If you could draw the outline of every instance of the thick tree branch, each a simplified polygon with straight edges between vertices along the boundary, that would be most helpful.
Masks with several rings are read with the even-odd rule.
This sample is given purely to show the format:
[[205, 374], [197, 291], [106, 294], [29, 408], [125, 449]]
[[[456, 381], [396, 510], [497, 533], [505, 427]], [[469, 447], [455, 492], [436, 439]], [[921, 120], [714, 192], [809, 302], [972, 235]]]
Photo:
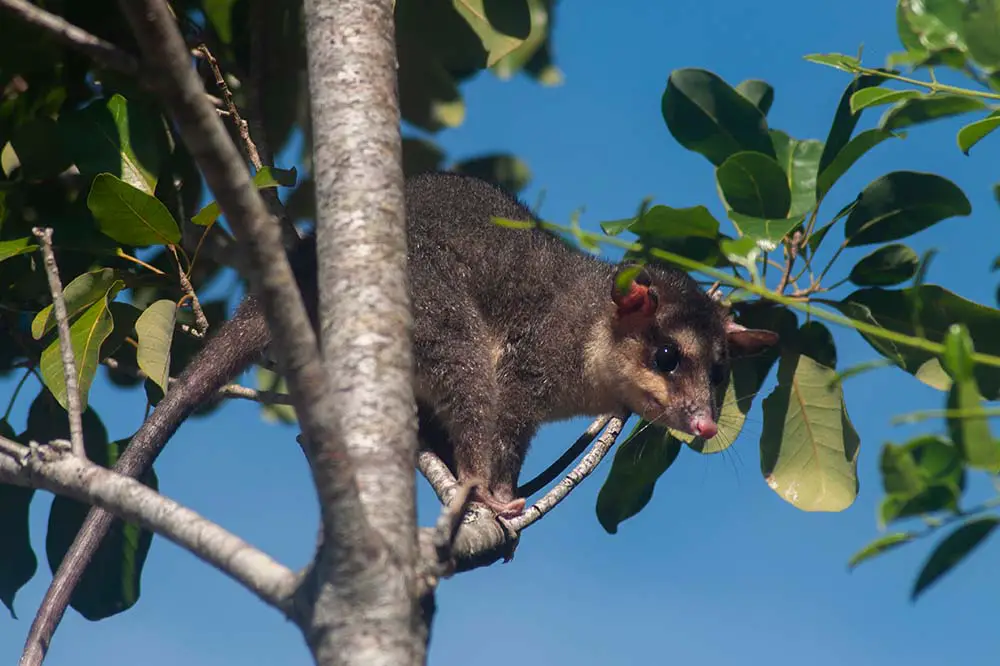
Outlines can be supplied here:
[[105, 67], [130, 75], [139, 74], [139, 67], [135, 58], [117, 47], [71, 24], [60, 17], [44, 10], [25, 0], [0, 0], [0, 9], [5, 10], [30, 24], [40, 28], [62, 43], [86, 55]]
[[246, 542], [195, 512], [160, 494], [137, 481], [76, 457], [57, 441], [50, 444], [33, 443], [28, 446], [0, 437], [0, 478], [3, 482], [43, 489], [103, 508], [123, 519], [132, 522], [163, 536], [221, 571], [243, 585], [265, 602], [287, 613], [297, 580], [293, 572]]
[[86, 458], [83, 435], [82, 420], [82, 410], [68, 315], [63, 295], [63, 290], [52, 246], [52, 228], [35, 228], [31, 231], [39, 239], [43, 262], [53, 300], [53, 314], [56, 321], [64, 376], [71, 443], [73, 452], [82, 459]]
[[426, 632], [413, 597], [417, 542], [415, 499], [416, 412], [412, 388], [411, 326], [406, 265], [406, 243], [398, 102], [396, 93], [393, 0], [305, 0], [306, 29], [317, 206], [317, 245], [320, 319], [324, 357], [337, 403], [339, 434], [356, 466], [358, 486], [368, 519], [383, 547], [373, 552], [355, 551], [358, 561], [332, 560], [322, 555], [331, 545], [328, 538], [317, 562], [316, 576], [323, 582], [320, 598], [304, 600], [313, 608], [310, 623], [317, 629], [306, 636], [319, 663], [423, 664]]

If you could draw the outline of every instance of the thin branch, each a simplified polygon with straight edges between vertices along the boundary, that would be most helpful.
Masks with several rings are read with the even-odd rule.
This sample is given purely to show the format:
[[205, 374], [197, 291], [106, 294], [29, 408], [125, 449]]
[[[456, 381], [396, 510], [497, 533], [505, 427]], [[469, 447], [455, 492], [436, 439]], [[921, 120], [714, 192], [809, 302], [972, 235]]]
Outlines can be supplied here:
[[73, 452], [82, 459], [86, 459], [84, 444], [82, 422], [82, 409], [68, 315], [63, 295], [63, 290], [52, 246], [52, 229], [34, 227], [31, 232], [39, 239], [45, 271], [47, 276], [53, 301], [53, 312], [56, 320], [64, 374], [67, 406], [71, 442]]
[[[204, 338], [208, 331], [209, 323], [191, 282], [178, 261], [178, 277], [180, 285], [186, 296], [190, 300], [191, 304], [192, 312], [194, 316], [196, 329], [198, 337]], [[175, 259], [177, 258], [175, 249]]]
[[417, 467], [430, 484], [443, 505], [449, 505], [458, 489], [459, 485], [453, 474], [439, 457], [431, 451], [425, 449], [419, 451], [417, 457]]
[[517, 496], [526, 498], [533, 495], [554, 480], [565, 471], [598, 435], [611, 418], [611, 415], [605, 415], [598, 418], [587, 428], [570, 448], [545, 470], [517, 489]]
[[[291, 398], [287, 393], [255, 389], [237, 384], [229, 384], [220, 388], [217, 392], [218, 397], [241, 399], [268, 405], [293, 405]], [[146, 379], [147, 375], [140, 368], [126, 367], [114, 358], [108, 358], [101, 362], [111, 370], [125, 373], [140, 379]], [[178, 379], [171, 376], [168, 380], [168, 385], [174, 384]]]
[[506, 522], [509, 528], [519, 533], [537, 521], [556, 506], [598, 466], [613, 446], [624, 424], [624, 419], [620, 417], [613, 417], [608, 422], [607, 428], [580, 462], [564, 479], [537, 502], [530, 507], [521, 515]]
[[238, 537], [193, 511], [162, 495], [137, 481], [71, 455], [57, 441], [50, 444], [31, 443], [28, 447], [0, 436], [0, 479], [7, 483], [45, 489], [77, 500], [98, 506], [129, 522], [134, 522], [170, 540], [226, 574], [254, 593], [263, 601], [287, 613], [290, 599], [296, 584], [296, 577], [293, 572]]
[[783, 295], [789, 283], [793, 266], [798, 255], [799, 248], [802, 240], [802, 233], [797, 231], [793, 235], [785, 244], [787, 254], [783, 271], [781, 278], [775, 290], [776, 293]]
[[22, 20], [43, 30], [57, 40], [91, 58], [103, 66], [130, 75], [136, 75], [140, 72], [137, 60], [131, 55], [112, 44], [97, 37], [66, 21], [62, 18], [44, 10], [25, 0], [0, 0], [0, 8], [8, 11]]
[[248, 124], [241, 116], [217, 60], [206, 45], [202, 44], [196, 49], [203, 55], [214, 75], [216, 84], [223, 96], [226, 108], [241, 138], [243, 147], [254, 168], [259, 171], [263, 166], [256, 146], [249, 132]]

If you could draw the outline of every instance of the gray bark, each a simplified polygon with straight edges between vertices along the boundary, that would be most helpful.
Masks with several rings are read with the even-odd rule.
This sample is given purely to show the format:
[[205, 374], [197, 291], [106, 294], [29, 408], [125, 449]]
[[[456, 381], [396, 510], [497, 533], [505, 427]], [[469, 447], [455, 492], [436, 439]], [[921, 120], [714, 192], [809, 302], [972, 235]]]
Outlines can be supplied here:
[[317, 206], [317, 250], [319, 262], [319, 307], [323, 355], [331, 389], [336, 398], [338, 432], [352, 460], [368, 523], [377, 535], [378, 546], [353, 562], [328, 560], [321, 554], [313, 571], [319, 590], [311, 619], [315, 632], [306, 635], [318, 663], [379, 665], [423, 664], [426, 633], [416, 593], [416, 526], [415, 495], [416, 415], [412, 389], [411, 326], [406, 270], [406, 246], [392, 0], [306, 0], [305, 7]]

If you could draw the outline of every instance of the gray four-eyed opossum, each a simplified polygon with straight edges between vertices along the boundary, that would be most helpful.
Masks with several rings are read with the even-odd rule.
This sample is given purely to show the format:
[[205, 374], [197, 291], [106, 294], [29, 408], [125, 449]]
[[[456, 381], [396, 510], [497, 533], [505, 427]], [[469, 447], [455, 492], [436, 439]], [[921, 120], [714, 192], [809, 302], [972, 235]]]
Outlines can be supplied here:
[[[622, 268], [578, 252], [542, 229], [514, 230], [492, 223], [491, 217], [533, 221], [534, 215], [516, 198], [482, 179], [436, 172], [409, 178], [405, 187], [410, 292], [413, 316], [414, 384], [418, 407], [421, 443], [441, 456], [461, 481], [477, 483], [474, 497], [505, 518], [522, 512], [525, 501], [515, 496], [519, 472], [532, 437], [541, 423], [625, 409], [657, 423], [709, 439], [717, 433], [715, 387], [727, 377], [729, 354], [751, 353], [777, 342], [776, 333], [737, 326], [723, 306], [705, 294], [689, 276], [679, 270], [648, 266], [639, 271], [625, 290], [616, 289], [616, 276]], [[263, 354], [271, 338], [258, 302], [248, 295], [231, 320], [222, 325], [167, 393], [130, 443], [155, 456], [187, 416]], [[291, 260], [315, 325], [316, 299], [315, 243], [305, 242]]]

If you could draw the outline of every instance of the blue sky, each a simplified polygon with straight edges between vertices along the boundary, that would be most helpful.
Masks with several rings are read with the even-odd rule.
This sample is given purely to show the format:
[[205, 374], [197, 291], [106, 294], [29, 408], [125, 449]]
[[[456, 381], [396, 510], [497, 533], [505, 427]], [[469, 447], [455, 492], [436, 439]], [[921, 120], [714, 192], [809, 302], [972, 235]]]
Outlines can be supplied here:
[[[435, 665], [569, 663], [581, 666], [636, 663], [759, 664], [787, 661], [820, 665], [941, 664], [960, 653], [962, 665], [995, 661], [995, 607], [1000, 581], [992, 566], [997, 545], [990, 543], [913, 606], [907, 595], [931, 544], [911, 546], [847, 573], [846, 558], [876, 535], [875, 510], [882, 495], [877, 469], [878, 451], [885, 440], [900, 441], [919, 430], [889, 425], [892, 414], [941, 406], [944, 396], [895, 370], [851, 380], [846, 387], [848, 410], [861, 438], [859, 499], [841, 514], [802, 514], [767, 488], [758, 471], [759, 406], [736, 444], [725, 456], [699, 456], [687, 450], [661, 480], [649, 507], [612, 537], [601, 529], [594, 515], [595, 500], [609, 460], [555, 512], [525, 534], [514, 561], [447, 580], [441, 586], [429, 660]], [[484, 75], [466, 86], [467, 121], [439, 138], [454, 158], [508, 150], [526, 159], [535, 176], [526, 201], [545, 190], [543, 217], [562, 222], [583, 205], [585, 227], [630, 214], [646, 195], [671, 206], [706, 205], [723, 220], [709, 162], [675, 144], [662, 122], [659, 100], [670, 70], [691, 66], [714, 70], [733, 85], [746, 78], [764, 78], [777, 88], [769, 122], [799, 138], [823, 138], [848, 76], [802, 60], [807, 52], [853, 52], [864, 42], [867, 63], [878, 64], [897, 47], [893, 2], [772, 0], [766, 3], [620, 0], [614, 3], [561, 3], [555, 38], [556, 57], [567, 78], [564, 86], [546, 90], [522, 78], [505, 83]], [[50, 665], [143, 664], [310, 664], [298, 630], [240, 587], [163, 539], [154, 541], [140, 602], [131, 612], [94, 624], [69, 611], [50, 651]], [[292, 567], [304, 565], [312, 550], [317, 512], [293, 428], [263, 424], [253, 404], [233, 402], [210, 419], [185, 424], [157, 466], [163, 491], [234, 531]], [[996, 279], [988, 270], [1000, 247], [993, 240], [999, 212], [989, 190], [999, 178], [995, 137], [966, 157], [954, 145], [955, 123], [938, 123], [878, 147], [835, 187], [828, 216], [877, 176], [896, 169], [940, 172], [962, 186], [973, 204], [973, 216], [949, 221], [912, 239], [915, 250], [939, 249], [928, 279], [992, 306]], [[43, 561], [40, 572], [16, 599], [20, 620], [0, 619], [0, 663], [14, 663], [50, 575]], [[143, 414], [141, 392], [121, 392], [100, 381], [91, 395], [113, 437], [126, 436], [138, 426]], [[586, 424], [576, 421], [545, 428], [534, 444], [524, 475], [542, 469]], [[836, 329], [841, 367], [872, 358], [874, 353], [855, 333]], [[49, 498], [37, 496], [32, 508], [33, 541], [42, 558]], [[420, 490], [420, 517], [426, 525], [438, 509], [425, 483]], [[21, 419], [34, 392], [29, 391], [14, 414]], [[865, 250], [845, 256], [844, 272]], [[0, 382], [0, 396], [10, 393], [12, 382]], [[879, 117], [875, 112], [861, 122], [867, 128]]]

